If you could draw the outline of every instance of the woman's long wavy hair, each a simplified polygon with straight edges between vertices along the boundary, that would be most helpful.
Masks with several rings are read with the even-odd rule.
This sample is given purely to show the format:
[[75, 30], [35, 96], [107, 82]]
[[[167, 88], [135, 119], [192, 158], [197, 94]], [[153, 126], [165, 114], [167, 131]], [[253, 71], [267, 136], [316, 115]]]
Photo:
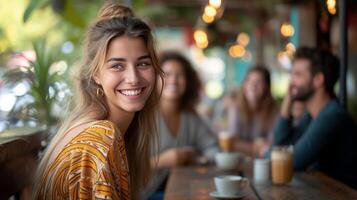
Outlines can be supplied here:
[[[123, 36], [142, 39], [148, 50], [154, 67], [155, 75], [162, 79], [163, 73], [159, 64], [150, 27], [143, 21], [135, 17], [131, 9], [113, 2], [106, 2], [99, 12], [98, 20], [89, 28], [87, 33], [83, 48], [83, 57], [75, 77], [74, 82], [76, 91], [74, 97], [70, 115], [64, 121], [58, 132], [54, 137], [48, 147], [40, 163], [37, 174], [37, 179], [36, 183], [39, 184], [43, 178], [43, 174], [49, 163], [49, 160], [56, 146], [65, 136], [68, 131], [77, 126], [99, 120], [109, 119], [109, 108], [104, 98], [96, 94], [98, 87], [92, 77], [103, 67], [110, 42], [115, 38]], [[157, 141], [157, 136], [155, 118], [155, 113], [161, 90], [153, 90], [142, 110], [136, 113], [134, 118], [129, 127], [125, 136], [126, 151], [128, 155], [132, 199], [138, 199], [139, 189], [147, 183], [150, 175], [148, 168], [150, 165], [150, 146]], [[39, 192], [39, 188], [35, 186], [35, 199]], [[157, 88], [157, 80], [155, 84], [152, 88]]]
[[[263, 124], [263, 129], [267, 134], [272, 127], [274, 122], [277, 109], [276, 104], [272, 96], [271, 91], [271, 82], [270, 73], [266, 67], [258, 65], [253, 67], [248, 71], [243, 84], [238, 93], [237, 97], [237, 101], [236, 101], [238, 108], [242, 114], [242, 118], [245, 124], [252, 125], [254, 117], [260, 118]], [[265, 86], [265, 90], [262, 97], [259, 102], [257, 108], [253, 110], [248, 104], [248, 100], [246, 98], [244, 94], [244, 90], [243, 88], [247, 78], [251, 73], [259, 73], [262, 77], [264, 81]]]

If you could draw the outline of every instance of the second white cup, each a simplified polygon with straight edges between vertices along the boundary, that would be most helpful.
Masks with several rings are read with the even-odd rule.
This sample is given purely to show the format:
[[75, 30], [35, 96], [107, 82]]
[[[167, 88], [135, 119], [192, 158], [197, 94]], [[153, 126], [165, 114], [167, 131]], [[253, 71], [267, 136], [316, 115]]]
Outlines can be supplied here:
[[268, 159], [255, 159], [254, 162], [254, 167], [253, 171], [254, 175], [254, 182], [257, 183], [266, 183], [270, 181], [270, 160]]

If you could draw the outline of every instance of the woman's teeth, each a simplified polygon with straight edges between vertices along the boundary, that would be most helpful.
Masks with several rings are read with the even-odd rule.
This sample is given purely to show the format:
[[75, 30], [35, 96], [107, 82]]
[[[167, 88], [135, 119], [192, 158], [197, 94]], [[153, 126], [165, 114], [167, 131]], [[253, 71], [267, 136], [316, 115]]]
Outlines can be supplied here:
[[119, 90], [120, 93], [126, 96], [135, 96], [140, 95], [143, 90], [144, 89], [137, 89], [133, 90]]

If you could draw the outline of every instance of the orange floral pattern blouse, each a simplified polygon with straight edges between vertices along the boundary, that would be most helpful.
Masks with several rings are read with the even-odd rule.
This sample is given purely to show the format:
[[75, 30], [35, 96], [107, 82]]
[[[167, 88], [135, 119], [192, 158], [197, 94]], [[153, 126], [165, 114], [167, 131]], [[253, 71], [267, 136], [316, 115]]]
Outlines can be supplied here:
[[52, 163], [51, 162], [44, 173], [44, 177], [40, 184], [40, 188], [39, 199], [115, 199], [113, 200], [121, 199], [125, 200], [130, 199], [130, 194], [129, 171], [125, 148], [124, 137], [120, 134], [116, 134], [114, 126], [111, 121], [96, 121], [93, 126], [91, 126], [79, 134], [64, 147]]

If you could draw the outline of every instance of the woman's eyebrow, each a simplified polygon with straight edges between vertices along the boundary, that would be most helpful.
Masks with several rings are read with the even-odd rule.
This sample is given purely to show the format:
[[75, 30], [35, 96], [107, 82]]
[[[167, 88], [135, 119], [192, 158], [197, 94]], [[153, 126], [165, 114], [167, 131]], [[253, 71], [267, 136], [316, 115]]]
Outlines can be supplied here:
[[126, 61], [126, 59], [124, 58], [117, 57], [113, 57], [109, 59], [108, 58], [107, 62], [118, 61]]
[[148, 59], [152, 58], [148, 55], [146, 55], [138, 57], [137, 61], [138, 60]]
[[[115, 57], [111, 57], [113, 58], [109, 58], [107, 61], [107, 62], [120, 61], [124, 62], [127, 61], [125, 58]], [[149, 59], [152, 58], [148, 55], [145, 55], [138, 57], [137, 60]]]

